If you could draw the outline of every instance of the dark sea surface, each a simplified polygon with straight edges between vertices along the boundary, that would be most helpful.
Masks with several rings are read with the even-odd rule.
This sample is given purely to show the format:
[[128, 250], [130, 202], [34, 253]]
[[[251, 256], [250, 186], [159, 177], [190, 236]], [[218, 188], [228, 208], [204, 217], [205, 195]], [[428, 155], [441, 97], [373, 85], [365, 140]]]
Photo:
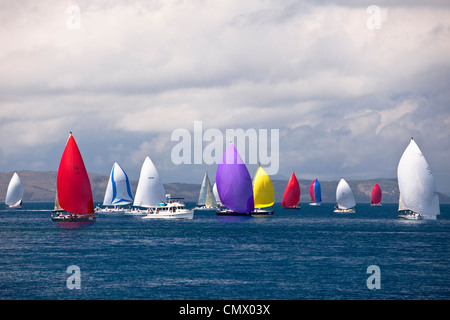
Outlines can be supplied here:
[[[284, 210], [276, 203], [274, 217], [219, 217], [212, 211], [197, 211], [193, 220], [149, 220], [121, 215], [98, 215], [95, 223], [79, 226], [73, 223], [61, 224], [50, 220], [53, 203], [25, 203], [21, 210], [10, 210], [0, 206], [0, 299], [93, 299], [212, 300], [223, 299], [241, 300], [356, 299], [450, 299], [450, 205], [441, 205], [441, 214], [437, 220], [408, 221], [397, 219], [397, 204], [385, 204], [381, 207], [371, 207], [367, 204], [358, 204], [356, 213], [341, 215], [332, 212], [334, 204], [323, 204], [319, 208], [303, 204], [301, 210]], [[80, 267], [80, 289], [69, 289], [67, 268], [72, 265]], [[372, 274], [366, 270], [371, 264], [380, 268], [380, 289], [368, 289], [367, 280]]]

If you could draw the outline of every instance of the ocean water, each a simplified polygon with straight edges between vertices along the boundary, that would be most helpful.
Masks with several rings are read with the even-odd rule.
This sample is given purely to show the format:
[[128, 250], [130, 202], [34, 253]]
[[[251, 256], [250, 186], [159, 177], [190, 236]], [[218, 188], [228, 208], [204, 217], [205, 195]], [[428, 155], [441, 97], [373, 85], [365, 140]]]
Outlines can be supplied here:
[[[98, 215], [96, 222], [86, 225], [53, 223], [50, 218], [53, 203], [26, 203], [21, 210], [9, 210], [0, 206], [0, 299], [89, 299], [218, 300], [225, 299], [237, 300], [360, 299], [450, 299], [450, 205], [441, 205], [441, 214], [436, 221], [407, 221], [397, 219], [396, 204], [385, 204], [381, 207], [371, 207], [367, 204], [358, 204], [356, 213], [343, 215], [332, 213], [334, 203], [315, 207], [303, 204], [301, 210], [284, 210], [276, 203], [274, 217], [219, 217], [212, 211], [196, 212], [193, 220], [149, 220], [121, 215]], [[373, 275], [366, 270], [373, 265], [379, 266], [379, 289], [368, 289], [367, 280]], [[73, 275], [66, 270], [72, 264], [79, 267], [79, 289], [69, 289]]]

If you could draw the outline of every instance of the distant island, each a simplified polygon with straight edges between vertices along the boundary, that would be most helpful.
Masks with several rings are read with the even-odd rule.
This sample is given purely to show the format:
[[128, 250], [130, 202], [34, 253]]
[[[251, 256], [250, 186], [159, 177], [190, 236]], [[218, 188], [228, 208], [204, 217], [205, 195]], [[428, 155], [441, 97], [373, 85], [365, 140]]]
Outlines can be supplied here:
[[[55, 200], [56, 190], [56, 179], [57, 173], [53, 171], [48, 172], [38, 171], [17, 171], [24, 185], [24, 202], [49, 202]], [[355, 180], [347, 180], [355, 196], [357, 203], [369, 203], [372, 189], [375, 183], [379, 184], [382, 190], [382, 203], [397, 203], [399, 198], [399, 192], [396, 178], [381, 178], [379, 179]], [[170, 194], [175, 197], [184, 197], [186, 202], [195, 202], [197, 201], [200, 188], [200, 184], [176, 183], [168, 183], [164, 185], [166, 193]], [[108, 179], [108, 176], [101, 175], [94, 173], [89, 173], [94, 200], [95, 204], [102, 203]], [[320, 180], [321, 185], [323, 202], [328, 203], [335, 203], [335, 198], [336, 188], [339, 181], [324, 181]], [[4, 202], [6, 194], [7, 187], [12, 176], [13, 172], [4, 173], [0, 171], [0, 201]], [[271, 180], [274, 186], [276, 202], [281, 202], [287, 182], [287, 180]], [[305, 180], [299, 180], [301, 191], [300, 203], [310, 203], [309, 188], [311, 181]], [[450, 196], [445, 194], [439, 193], [440, 203], [450, 203]], [[133, 195], [137, 186], [137, 179], [131, 182]]]

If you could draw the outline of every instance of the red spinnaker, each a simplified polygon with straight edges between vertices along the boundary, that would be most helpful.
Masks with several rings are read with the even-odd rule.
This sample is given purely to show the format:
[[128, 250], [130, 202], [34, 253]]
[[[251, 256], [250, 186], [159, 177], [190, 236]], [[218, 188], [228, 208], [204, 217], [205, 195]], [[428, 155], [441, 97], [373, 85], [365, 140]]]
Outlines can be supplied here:
[[382, 194], [381, 189], [378, 184], [379, 183], [376, 183], [373, 188], [371, 196], [371, 204], [379, 204], [381, 201]]
[[311, 200], [312, 202], [316, 202], [315, 195], [315, 181], [317, 180], [315, 180], [311, 183], [310, 188], [310, 194]]
[[292, 207], [298, 205], [298, 204], [300, 200], [300, 187], [297, 179], [294, 173], [293, 172], [287, 184], [283, 197], [282, 202], [282, 206], [285, 207]]
[[71, 133], [62, 156], [59, 167], [57, 177], [57, 190], [59, 203], [61, 207], [68, 212], [76, 214], [90, 214], [94, 213], [93, 197], [90, 183], [86, 169], [81, 155], [77, 145]]

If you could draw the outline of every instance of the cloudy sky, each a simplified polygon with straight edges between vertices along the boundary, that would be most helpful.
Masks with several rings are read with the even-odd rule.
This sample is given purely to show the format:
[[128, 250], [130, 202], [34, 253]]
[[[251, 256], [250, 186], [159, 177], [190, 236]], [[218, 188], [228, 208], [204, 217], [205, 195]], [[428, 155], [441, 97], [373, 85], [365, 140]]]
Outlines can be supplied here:
[[[184, 182], [201, 183], [203, 173], [206, 169], [214, 182], [216, 165], [174, 164], [170, 155], [177, 142], [171, 141], [173, 131], [182, 128], [193, 133], [194, 121], [201, 121], [203, 129], [216, 129], [225, 134], [226, 129], [279, 129], [279, 177], [288, 177], [293, 170], [299, 178], [329, 180], [395, 177], [398, 162], [412, 135], [424, 153], [434, 173], [439, 191], [450, 193], [450, 4], [446, 1], [304, 1], [252, 0], [104, 1], [76, 0], [70, 1], [0, 1], [0, 171], [31, 170], [56, 171], [70, 130], [73, 134], [82, 153], [88, 171], [108, 175], [114, 160], [118, 162], [131, 178], [137, 179], [145, 156], [149, 155], [157, 167], [164, 182]], [[249, 165], [252, 176], [257, 165]]]

